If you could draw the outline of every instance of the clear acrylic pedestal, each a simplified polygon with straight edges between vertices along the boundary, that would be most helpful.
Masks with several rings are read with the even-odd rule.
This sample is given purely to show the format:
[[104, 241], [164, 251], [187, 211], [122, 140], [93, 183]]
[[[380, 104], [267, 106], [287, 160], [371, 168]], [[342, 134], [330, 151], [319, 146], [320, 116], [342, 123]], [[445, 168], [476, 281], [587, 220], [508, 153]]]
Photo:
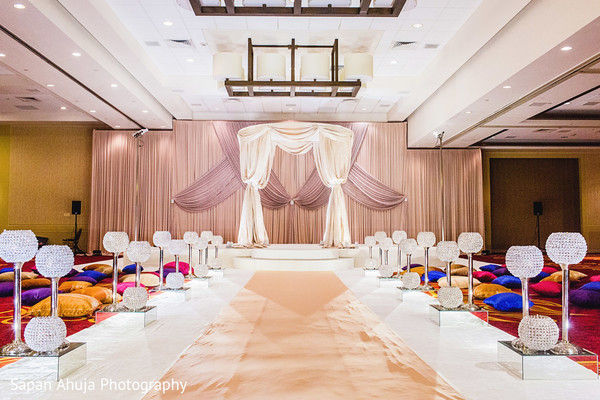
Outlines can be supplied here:
[[100, 310], [95, 313], [95, 323], [98, 324], [112, 317], [118, 316], [123, 325], [139, 326], [144, 327], [157, 320], [157, 306], [147, 306], [137, 311], [108, 312]]
[[510, 341], [498, 341], [498, 363], [518, 378], [525, 380], [598, 380], [598, 356], [594, 353], [584, 350], [579, 355], [555, 355], [548, 351], [547, 352], [537, 351], [529, 353], [513, 348]]
[[[178, 301], [179, 300], [182, 300], [187, 301], [191, 299], [191, 293], [192, 291], [190, 287], [184, 287], [177, 289], [173, 289], [164, 287], [162, 291], [160, 292], [164, 295], [162, 296], [176, 297]], [[199, 278], [195, 278], [194, 281], [201, 279]]]
[[42, 354], [34, 353], [30, 356], [18, 357], [8, 357], [0, 356], [0, 362], [17, 360], [0, 368], [0, 381], [17, 380], [22, 380], [35, 381], [39, 380], [50, 381], [59, 381], [86, 364], [87, 358], [87, 350], [86, 343], [76, 342], [70, 342], [68, 348], [60, 351], [56, 354]]
[[456, 309], [447, 309], [438, 304], [432, 304], [430, 307], [430, 319], [439, 326], [481, 326], [488, 325], [488, 314], [487, 310], [471, 311]]
[[377, 269], [364, 269], [364, 276], [367, 277], [379, 277], [379, 270]]
[[396, 288], [402, 284], [401, 280], [398, 278], [387, 278], [379, 277], [379, 287], [382, 288]]
[[209, 269], [207, 276], [210, 277], [212, 277], [218, 279], [223, 279], [224, 277], [224, 269]]

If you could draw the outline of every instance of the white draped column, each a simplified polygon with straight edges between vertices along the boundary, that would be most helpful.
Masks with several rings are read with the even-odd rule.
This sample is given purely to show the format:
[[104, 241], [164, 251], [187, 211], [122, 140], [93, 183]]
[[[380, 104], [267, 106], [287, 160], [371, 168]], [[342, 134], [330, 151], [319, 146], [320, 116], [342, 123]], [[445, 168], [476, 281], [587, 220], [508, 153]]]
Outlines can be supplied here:
[[353, 132], [346, 128], [335, 125], [293, 122], [257, 125], [242, 129], [237, 133], [240, 146], [240, 164], [242, 180], [247, 184], [244, 196], [242, 213], [238, 237], [238, 243], [245, 246], [268, 245], [268, 239], [263, 218], [262, 207], [258, 190], [265, 187], [269, 179], [274, 153], [277, 145], [290, 154], [303, 154], [312, 148], [318, 173], [324, 184], [332, 189], [328, 203], [325, 232], [323, 240], [326, 246], [344, 246], [351, 242], [344, 196], [341, 184], [346, 182], [350, 168]]

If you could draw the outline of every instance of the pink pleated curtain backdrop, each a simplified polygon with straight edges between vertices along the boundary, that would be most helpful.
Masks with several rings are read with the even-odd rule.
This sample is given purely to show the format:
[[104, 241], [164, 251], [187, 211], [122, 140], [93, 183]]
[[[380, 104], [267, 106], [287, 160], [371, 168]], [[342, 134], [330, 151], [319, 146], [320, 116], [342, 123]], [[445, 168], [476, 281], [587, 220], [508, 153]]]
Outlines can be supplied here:
[[[228, 159], [222, 147], [236, 144], [215, 135], [218, 129], [236, 131], [254, 123], [250, 122], [174, 121], [173, 131], [150, 132], [145, 135], [142, 151], [141, 185], [142, 205], [141, 240], [150, 240], [155, 230], [170, 230], [175, 237], [181, 237], [186, 230], [210, 230], [223, 236], [225, 241], [236, 241], [242, 204], [243, 190], [235, 175], [226, 171]], [[343, 186], [344, 192], [351, 192], [360, 202], [345, 194], [352, 241], [362, 242], [364, 237], [380, 229], [389, 233], [398, 229], [407, 230], [413, 238], [419, 231], [432, 230], [439, 236], [440, 220], [438, 160], [436, 150], [406, 150], [406, 123], [367, 123], [360, 151], [355, 155], [356, 161], [352, 180]], [[134, 228], [133, 207], [133, 186], [135, 170], [135, 142], [130, 132], [96, 130], [93, 139], [92, 193], [88, 250], [101, 249], [102, 235], [109, 230], [126, 230], [132, 237]], [[449, 149], [445, 151], [446, 237], [454, 240], [462, 231], [477, 231], [484, 234], [481, 152], [474, 149], [457, 150]], [[326, 206], [314, 208], [287, 203], [279, 208], [263, 207], [265, 225], [271, 243], [318, 243], [323, 235]], [[295, 157], [278, 149], [274, 159], [273, 172], [280, 184], [274, 196], [260, 193], [265, 197], [280, 199], [278, 206], [288, 197], [304, 197], [298, 190], [317, 190], [303, 185], [315, 168], [312, 152]], [[181, 200], [183, 194], [211, 168], [225, 171], [218, 185], [201, 184], [194, 193], [213, 192], [215, 204], [201, 212], [186, 212], [171, 199]], [[393, 189], [394, 193], [406, 195], [407, 201], [386, 210], [374, 210], [369, 203], [369, 196], [381, 195], [378, 185]], [[398, 197], [378, 196], [378, 206], [387, 200], [393, 203]], [[370, 194], [361, 196], [361, 184], [368, 181]], [[381, 182], [369, 181], [370, 176]], [[227, 148], [230, 157], [233, 152]]]

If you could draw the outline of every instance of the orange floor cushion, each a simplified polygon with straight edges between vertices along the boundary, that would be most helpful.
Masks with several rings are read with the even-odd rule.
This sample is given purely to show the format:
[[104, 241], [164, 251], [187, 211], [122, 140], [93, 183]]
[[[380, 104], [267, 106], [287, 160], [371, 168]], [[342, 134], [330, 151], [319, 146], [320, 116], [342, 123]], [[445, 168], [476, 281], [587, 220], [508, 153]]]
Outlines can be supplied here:
[[82, 289], [92, 286], [92, 283], [83, 281], [66, 281], [62, 283], [61, 283], [58, 289], [60, 291], [67, 293], [75, 290]]
[[[112, 290], [105, 287], [97, 286], [93, 286], [87, 288], [75, 290], [70, 293], [75, 294], [82, 294], [90, 296], [95, 298], [102, 303], [106, 304], [112, 302]], [[121, 296], [117, 294], [120, 299]]]
[[496, 294], [501, 293], [512, 292], [509, 288], [496, 284], [488, 283], [484, 283], [479, 285], [475, 288], [473, 292], [473, 296], [477, 299], [486, 299]]
[[29, 289], [38, 288], [49, 287], [51, 286], [51, 282], [49, 279], [45, 278], [35, 278], [31, 279], [27, 279], [22, 281], [21, 285], [22, 289]]
[[[0, 282], [13, 281], [14, 281], [14, 272], [7, 272], [0, 274]], [[31, 279], [37, 278], [39, 275], [32, 272], [21, 272], [21, 276], [22, 280]]]

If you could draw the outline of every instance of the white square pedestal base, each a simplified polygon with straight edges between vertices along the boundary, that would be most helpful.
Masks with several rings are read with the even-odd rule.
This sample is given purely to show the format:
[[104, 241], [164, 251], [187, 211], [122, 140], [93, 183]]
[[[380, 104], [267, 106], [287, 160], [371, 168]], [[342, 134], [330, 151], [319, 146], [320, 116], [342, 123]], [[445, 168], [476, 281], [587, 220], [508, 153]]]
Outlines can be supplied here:
[[364, 276], [367, 277], [379, 277], [380, 275], [378, 269], [364, 269]]
[[191, 299], [191, 293], [192, 291], [190, 287], [186, 287], [184, 286], [183, 288], [177, 289], [164, 288], [161, 292], [163, 296], [167, 297], [172, 297], [180, 301], [182, 300], [187, 301]]
[[[597, 355], [584, 349], [580, 355], [556, 355], [549, 352], [543, 352], [539, 351], [528, 354], [513, 348], [510, 341], [498, 341], [498, 363], [514, 375], [523, 380], [598, 380], [598, 359]], [[591, 368], [586, 367], [580, 363], [584, 363]]]
[[447, 309], [438, 304], [432, 304], [430, 307], [430, 319], [439, 326], [482, 326], [488, 324], [488, 314], [487, 310], [473, 311]]
[[224, 277], [224, 269], [209, 269], [208, 274], [207, 276], [216, 278], [217, 279], [223, 279]]
[[0, 361], [7, 359], [18, 359], [16, 361], [0, 368], [0, 380], [4, 381], [9, 380], [23, 380], [34, 381], [38, 380], [51, 381], [57, 381], [63, 379], [71, 373], [85, 365], [87, 357], [86, 343], [72, 342], [67, 349], [61, 351], [56, 355], [40, 355], [35, 352], [33, 356], [21, 357], [0, 357]]
[[140, 327], [144, 327], [157, 320], [157, 306], [147, 306], [143, 309], [138, 311], [110, 312], [100, 310], [95, 313], [95, 320], [97, 325], [109, 318], [117, 316], [122, 323], [124, 325]]
[[[412, 289], [407, 289], [399, 287], [398, 288], [398, 292], [401, 292], [404, 300], [417, 299], [423, 299], [423, 293], [425, 293], [421, 290]], [[430, 301], [434, 301], [437, 300], [430, 296], [427, 296], [432, 300]]]
[[401, 284], [401, 280], [398, 278], [385, 278], [379, 277], [379, 287], [382, 288], [398, 288]]
[[194, 280], [189, 283], [194, 286], [192, 287], [205, 288], [209, 288], [212, 277], [210, 276], [206, 276], [206, 277], [194, 279]]

